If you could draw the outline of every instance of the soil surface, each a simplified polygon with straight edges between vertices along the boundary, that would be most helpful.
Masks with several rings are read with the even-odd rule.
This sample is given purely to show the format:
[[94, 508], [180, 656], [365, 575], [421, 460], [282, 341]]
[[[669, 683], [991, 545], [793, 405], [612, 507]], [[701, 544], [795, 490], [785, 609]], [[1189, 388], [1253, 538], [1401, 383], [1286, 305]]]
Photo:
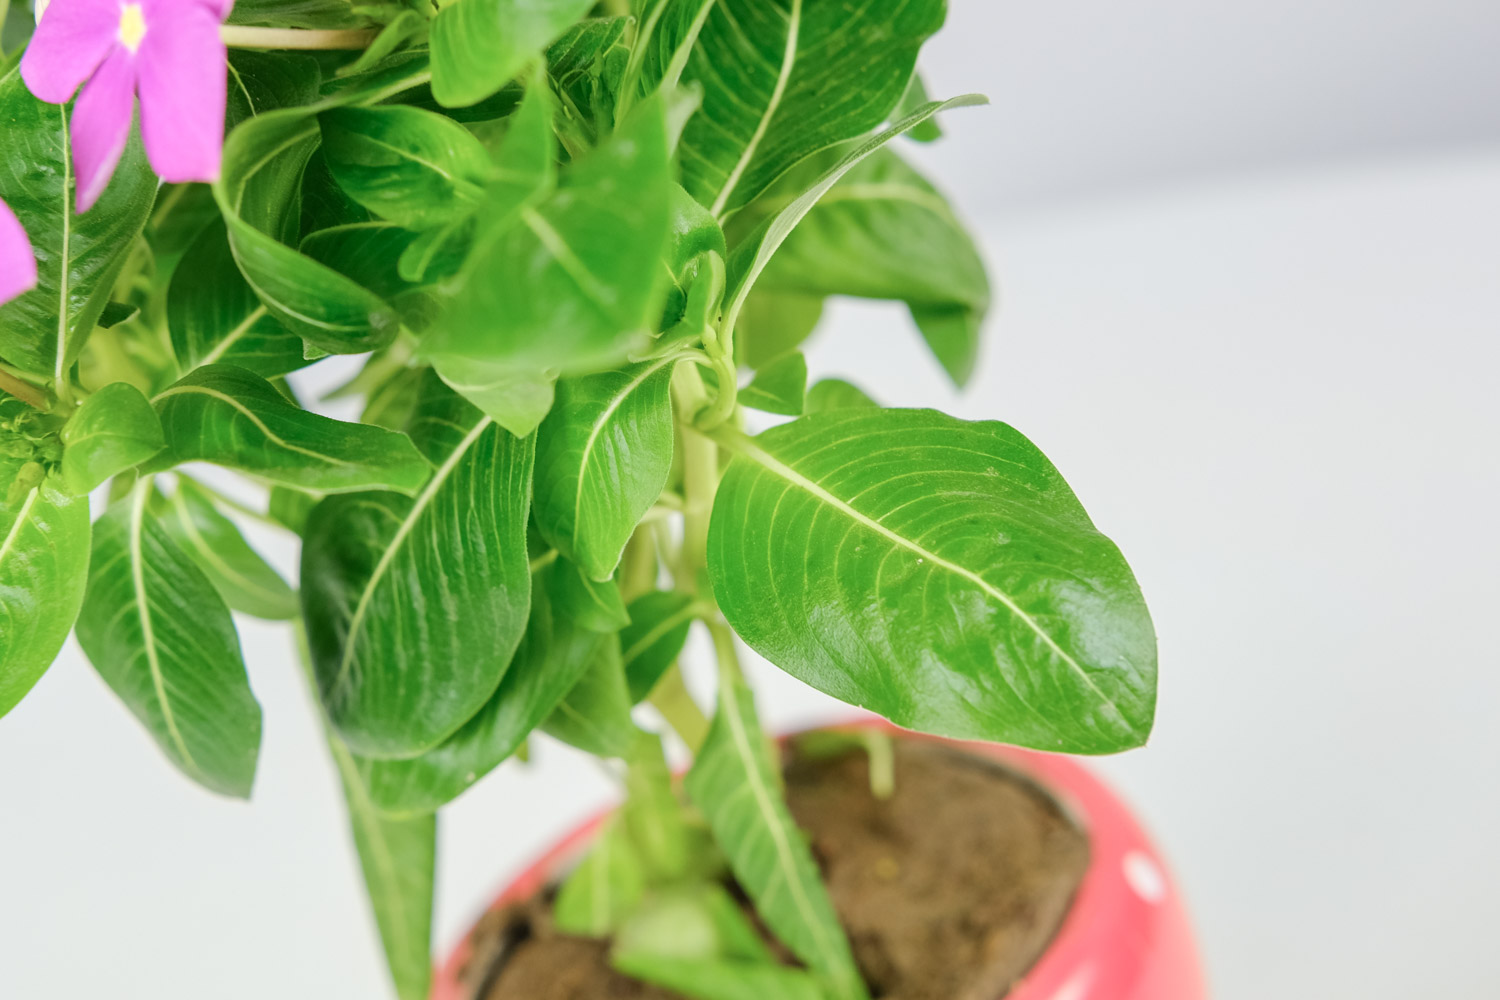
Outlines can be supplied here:
[[[810, 840], [874, 1000], [997, 1000], [1007, 994], [1052, 940], [1088, 864], [1087, 839], [1042, 791], [992, 762], [939, 744], [907, 741], [896, 744], [896, 794], [884, 802], [871, 796], [865, 754], [853, 753], [833, 759], [792, 761], [786, 769], [789, 804]], [[546, 899], [490, 914], [474, 929], [473, 956], [461, 977], [474, 1000], [680, 1000], [677, 995], [630, 980], [609, 968], [607, 943], [565, 936], [552, 929]]]

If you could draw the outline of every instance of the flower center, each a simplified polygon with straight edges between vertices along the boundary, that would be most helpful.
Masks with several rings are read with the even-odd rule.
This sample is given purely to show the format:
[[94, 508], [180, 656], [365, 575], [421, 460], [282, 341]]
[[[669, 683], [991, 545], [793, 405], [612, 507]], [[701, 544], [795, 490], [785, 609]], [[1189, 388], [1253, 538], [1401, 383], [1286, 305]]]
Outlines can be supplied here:
[[141, 3], [124, 3], [121, 7], [120, 19], [118, 31], [118, 39], [132, 54], [138, 50], [147, 32], [147, 27]]

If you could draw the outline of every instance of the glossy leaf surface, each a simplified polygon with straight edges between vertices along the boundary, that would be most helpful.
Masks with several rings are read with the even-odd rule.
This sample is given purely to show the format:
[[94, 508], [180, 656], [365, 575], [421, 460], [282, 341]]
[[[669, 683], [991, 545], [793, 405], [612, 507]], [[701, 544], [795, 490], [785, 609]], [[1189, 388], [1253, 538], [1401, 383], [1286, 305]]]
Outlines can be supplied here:
[[669, 359], [661, 359], [602, 373], [559, 381], [554, 406], [538, 432], [535, 517], [545, 539], [597, 581], [610, 578], [636, 525], [660, 495], [670, 472], [673, 450], [672, 409], [669, 392], [673, 365]]
[[236, 525], [217, 509], [203, 489], [185, 477], [179, 477], [177, 489], [161, 501], [161, 524], [210, 580], [231, 609], [269, 620], [287, 620], [296, 616], [298, 609], [297, 595], [274, 569], [248, 544]]
[[34, 685], [57, 656], [79, 612], [88, 575], [90, 531], [87, 498], [67, 495], [52, 483], [43, 483], [25, 492], [15, 503], [6, 503], [0, 495], [0, 716], [4, 716]]
[[600, 646], [583, 674], [545, 721], [544, 728], [548, 734], [588, 753], [605, 757], [626, 757], [638, 732], [631, 719], [631, 704], [621, 662], [618, 640], [611, 638]]
[[387, 488], [414, 494], [428, 479], [432, 468], [405, 435], [366, 425], [337, 421], [299, 408], [261, 377], [234, 365], [220, 364], [196, 370], [155, 397], [172, 462], [209, 461], [294, 487], [325, 493]]
[[441, 10], [433, 22], [431, 38], [434, 97], [444, 106], [457, 107], [471, 105], [498, 91], [594, 5], [591, 0], [458, 0]]
[[699, 612], [697, 603], [692, 596], [676, 591], [657, 591], [640, 596], [628, 606], [630, 623], [621, 633], [622, 658], [632, 701], [638, 702], [647, 697], [665, 672], [671, 667], [681, 652], [693, 621]]
[[738, 394], [741, 405], [768, 412], [791, 416], [799, 415], [803, 410], [807, 385], [807, 363], [801, 351], [794, 351], [762, 367], [748, 386]]
[[139, 390], [127, 383], [119, 382], [104, 386], [89, 396], [70, 418], [62, 433], [64, 448], [61, 476], [64, 485], [74, 494], [85, 495], [109, 478], [150, 458], [164, 447], [163, 433], [157, 414]]
[[745, 641], [783, 669], [841, 700], [878, 712], [903, 726], [953, 737], [993, 740], [1055, 751], [1107, 754], [1142, 744], [1154, 717], [1156, 650], [1153, 629], [1134, 577], [1115, 545], [1096, 530], [1060, 474], [1025, 437], [1001, 422], [968, 423], [933, 411], [851, 409], [807, 417], [752, 439], [739, 438], [715, 504], [709, 538], [709, 569], [723, 613]]
[[204, 787], [229, 796], [248, 798], [255, 773], [261, 733], [261, 711], [251, 692], [230, 612], [210, 582], [146, 510], [146, 490], [139, 486], [129, 498], [116, 504], [95, 523], [87, 590], [77, 625], [78, 640], [101, 677], [144, 725], [173, 764]]
[[478, 712], [497, 689], [525, 629], [530, 602], [530, 575], [525, 538], [535, 439], [516, 439], [431, 378], [411, 430], [413, 440], [438, 468], [414, 499], [390, 492], [332, 496], [315, 507], [306, 526], [301, 568], [303, 606], [320, 695], [335, 729], [357, 754], [374, 757], [411, 757], [438, 746]]

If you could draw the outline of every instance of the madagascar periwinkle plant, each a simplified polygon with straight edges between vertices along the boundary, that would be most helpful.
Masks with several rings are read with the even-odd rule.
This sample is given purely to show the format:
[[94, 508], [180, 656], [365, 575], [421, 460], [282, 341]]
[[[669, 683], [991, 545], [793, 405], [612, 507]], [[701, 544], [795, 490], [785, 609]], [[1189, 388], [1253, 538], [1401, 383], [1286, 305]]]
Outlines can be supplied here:
[[[262, 728], [231, 612], [291, 623], [323, 719], [398, 994], [426, 995], [437, 811], [543, 732], [622, 765], [627, 804], [558, 895], [557, 922], [575, 933], [613, 937], [621, 969], [705, 1000], [749, 995], [861, 1000], [868, 996], [804, 840], [795, 829], [737, 657], [735, 637], [806, 684], [914, 730], [1080, 754], [1137, 747], [1152, 728], [1156, 672], [1154, 631], [1131, 571], [1038, 448], [1008, 425], [880, 406], [847, 381], [809, 381], [801, 345], [833, 294], [899, 301], [954, 381], [969, 377], [991, 293], [976, 248], [941, 194], [895, 150], [899, 139], [933, 140], [938, 113], [982, 100], [927, 101], [915, 69], [921, 45], [945, 20], [944, 0], [371, 0], [56, 0], [9, 16], [0, 86], [0, 551], [0, 715], [17, 705], [73, 632], [94, 668], [183, 774], [219, 795], [250, 796]], [[695, 900], [709, 922], [747, 919], [720, 898], [732, 877], [797, 964], [754, 949], [685, 955], [658, 902]], [[287, 378], [335, 354], [364, 358], [340, 395], [364, 400], [359, 423], [330, 419]], [[717, 703], [707, 717], [684, 683], [678, 657], [693, 622], [707, 627], [717, 659]], [[247, 544], [240, 528], [253, 519], [301, 539], [300, 579], [293, 588]], [[677, 733], [693, 757], [680, 788], [670, 776], [657, 723]], [[205, 462], [267, 489], [248, 505]]]

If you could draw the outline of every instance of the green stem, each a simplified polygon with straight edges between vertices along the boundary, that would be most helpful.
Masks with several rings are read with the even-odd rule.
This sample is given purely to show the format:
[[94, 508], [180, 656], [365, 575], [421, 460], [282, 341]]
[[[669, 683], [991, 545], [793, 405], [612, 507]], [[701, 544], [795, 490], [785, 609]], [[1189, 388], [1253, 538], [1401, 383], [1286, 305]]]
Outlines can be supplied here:
[[649, 697], [650, 702], [685, 743], [690, 751], [696, 756], [706, 739], [710, 724], [708, 719], [687, 689], [678, 664], [673, 664], [660, 679]]
[[[700, 585], [699, 575], [707, 568], [707, 537], [713, 502], [719, 479], [717, 446], [714, 441], [689, 425], [683, 428], [684, 511], [684, 530], [679, 587], [700, 594], [708, 594], [709, 588]], [[695, 365], [682, 365], [675, 370], [673, 388], [680, 413], [689, 420], [702, 411], [708, 398], [707, 389]]]
[[5, 371], [0, 370], [0, 390], [5, 392], [39, 410], [47, 410], [47, 401], [44, 394], [37, 388]]
[[628, 603], [656, 588], [657, 560], [650, 525], [641, 525], [635, 530], [627, 544], [622, 560], [619, 583], [622, 599]]
[[227, 46], [239, 48], [285, 50], [363, 50], [379, 35], [376, 29], [315, 30], [224, 25], [220, 29], [221, 38]]

